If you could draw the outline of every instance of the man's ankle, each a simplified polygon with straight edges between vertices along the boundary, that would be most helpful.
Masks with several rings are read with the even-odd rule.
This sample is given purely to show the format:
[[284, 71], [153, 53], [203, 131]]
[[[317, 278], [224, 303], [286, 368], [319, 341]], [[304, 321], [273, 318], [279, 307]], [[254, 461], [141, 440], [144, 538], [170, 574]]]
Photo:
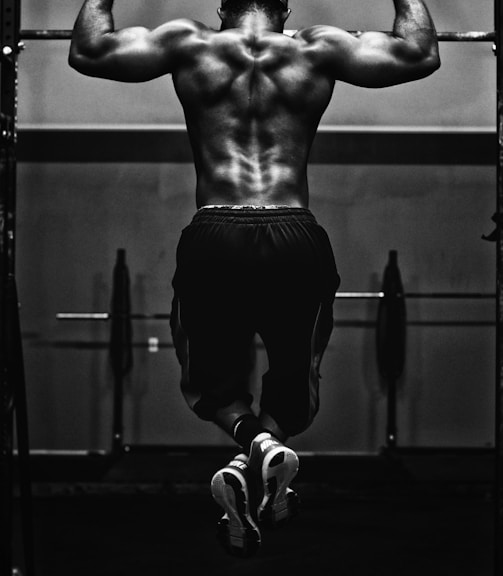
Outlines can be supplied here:
[[237, 418], [232, 427], [233, 432], [233, 436], [237, 443], [243, 448], [246, 453], [249, 453], [253, 440], [258, 436], [266, 432], [258, 418], [251, 414], [246, 414]]

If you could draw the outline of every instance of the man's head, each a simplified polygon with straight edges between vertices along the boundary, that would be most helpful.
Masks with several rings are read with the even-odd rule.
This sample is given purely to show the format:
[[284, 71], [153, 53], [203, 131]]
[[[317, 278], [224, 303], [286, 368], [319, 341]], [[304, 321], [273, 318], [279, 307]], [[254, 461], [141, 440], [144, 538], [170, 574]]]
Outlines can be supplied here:
[[[264, 4], [272, 5], [276, 4], [281, 4], [283, 9], [286, 10], [288, 9], [288, 0], [266, 0], [266, 2], [261, 3]], [[234, 0], [222, 0], [221, 4], [222, 8], [226, 8], [228, 5], [237, 4]], [[251, 4], [256, 3], [260, 4], [260, 2], [254, 2], [254, 0], [247, 0], [246, 4]]]
[[219, 15], [222, 20], [224, 27], [232, 27], [236, 26], [240, 19], [248, 13], [259, 12], [265, 15], [269, 20], [282, 28], [290, 13], [288, 6], [288, 0], [222, 0], [221, 8], [218, 11]]

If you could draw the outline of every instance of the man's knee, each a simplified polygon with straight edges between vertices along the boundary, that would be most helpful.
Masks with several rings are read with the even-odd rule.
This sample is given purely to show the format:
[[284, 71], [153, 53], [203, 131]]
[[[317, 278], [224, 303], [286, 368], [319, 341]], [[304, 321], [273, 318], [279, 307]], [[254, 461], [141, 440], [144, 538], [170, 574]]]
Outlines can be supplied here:
[[222, 414], [226, 412], [233, 413], [233, 411], [240, 412], [245, 409], [250, 408], [253, 402], [253, 396], [248, 393], [233, 394], [223, 393], [219, 395], [207, 394], [201, 393], [200, 390], [190, 385], [186, 381], [186, 385], [181, 388], [186, 401], [193, 412], [203, 421], [211, 421], [221, 426]]
[[309, 418], [298, 418], [286, 417], [279, 421], [278, 424], [280, 428], [284, 433], [288, 437], [292, 437], [297, 436], [301, 434], [307, 430], [312, 424], [314, 420], [315, 414], [311, 414]]
[[310, 427], [319, 409], [319, 386], [317, 374], [312, 374], [304, 367], [297, 370], [290, 369], [286, 372], [280, 374], [271, 370], [263, 376], [263, 382], [261, 402], [261, 410], [270, 415], [287, 436], [295, 436], [300, 434]]
[[286, 437], [291, 437], [296, 436], [306, 431], [312, 424], [319, 409], [318, 403], [300, 408], [294, 406], [290, 403], [288, 398], [280, 405], [273, 405], [266, 403], [262, 403], [261, 409], [271, 417]]

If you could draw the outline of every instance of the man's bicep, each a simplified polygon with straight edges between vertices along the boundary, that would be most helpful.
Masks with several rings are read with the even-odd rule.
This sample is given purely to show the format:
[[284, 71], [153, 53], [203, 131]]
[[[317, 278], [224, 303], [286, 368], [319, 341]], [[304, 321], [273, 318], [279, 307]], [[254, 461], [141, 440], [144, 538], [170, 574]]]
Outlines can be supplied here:
[[341, 51], [336, 67], [340, 80], [360, 86], [374, 88], [390, 86], [419, 79], [431, 73], [428, 57], [415, 43], [382, 32], [366, 32], [355, 38], [353, 43], [347, 45], [345, 51]]

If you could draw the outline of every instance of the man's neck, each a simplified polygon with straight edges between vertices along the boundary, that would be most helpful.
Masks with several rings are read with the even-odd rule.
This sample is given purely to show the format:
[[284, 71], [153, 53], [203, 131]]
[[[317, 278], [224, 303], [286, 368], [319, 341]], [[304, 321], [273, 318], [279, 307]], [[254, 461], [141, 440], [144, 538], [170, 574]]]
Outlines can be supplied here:
[[222, 30], [233, 28], [238, 28], [254, 34], [259, 34], [265, 32], [272, 32], [283, 33], [283, 26], [267, 17], [264, 13], [258, 11], [254, 11], [245, 14], [230, 24], [222, 26]]

